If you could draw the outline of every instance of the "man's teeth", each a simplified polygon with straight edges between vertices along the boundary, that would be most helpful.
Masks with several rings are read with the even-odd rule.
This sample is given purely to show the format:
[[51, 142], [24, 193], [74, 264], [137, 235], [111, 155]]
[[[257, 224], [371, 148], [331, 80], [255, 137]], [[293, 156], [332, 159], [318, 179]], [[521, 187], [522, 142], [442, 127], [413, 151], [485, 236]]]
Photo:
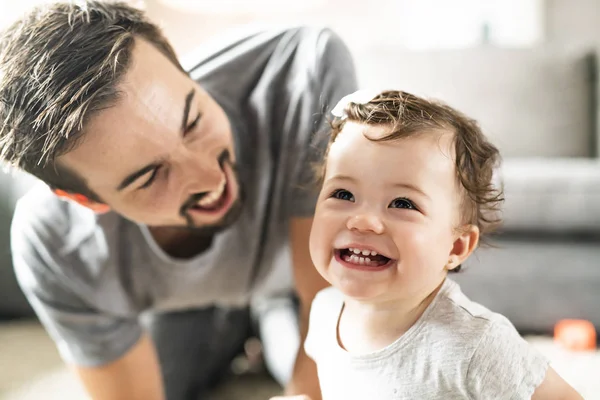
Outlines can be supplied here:
[[205, 207], [213, 205], [217, 200], [221, 198], [222, 195], [226, 185], [226, 181], [224, 178], [223, 180], [219, 185], [217, 189], [204, 196], [201, 201], [200, 200], [198, 204], [202, 207]]
[[353, 254], [360, 255], [362, 252], [362, 255], [366, 256], [370, 255], [372, 256], [376, 256], [378, 253], [374, 251], [367, 250], [363, 250], [356, 248], [349, 248], [349, 251], [355, 253]]

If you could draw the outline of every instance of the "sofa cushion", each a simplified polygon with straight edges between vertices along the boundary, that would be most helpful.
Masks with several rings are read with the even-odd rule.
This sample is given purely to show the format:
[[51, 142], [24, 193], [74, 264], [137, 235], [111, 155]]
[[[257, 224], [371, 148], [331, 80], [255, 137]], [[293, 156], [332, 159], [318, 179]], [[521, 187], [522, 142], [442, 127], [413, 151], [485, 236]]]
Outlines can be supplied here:
[[506, 159], [499, 173], [504, 185], [505, 197], [502, 214], [503, 222], [502, 230], [510, 232], [567, 233], [600, 233], [600, 160], [589, 159], [547, 158], [532, 158], [530, 159]]
[[485, 132], [500, 149], [505, 157], [547, 156], [580, 157], [595, 156], [594, 72], [596, 63], [591, 51], [576, 49], [569, 50], [548, 46], [531, 49], [505, 49], [489, 47], [459, 50], [412, 52], [379, 47], [375, 43], [367, 49], [355, 49], [354, 53], [361, 85], [407, 90], [419, 94], [438, 98], [459, 109], [480, 122]]
[[574, 237], [567, 238], [559, 237], [541, 239], [536, 235], [520, 235], [516, 237], [506, 235], [493, 241], [494, 247], [481, 247], [467, 260], [461, 273], [451, 275], [451, 278], [457, 280], [466, 294], [472, 299], [507, 317], [519, 330], [541, 332], [552, 334], [554, 325], [561, 319], [569, 318], [586, 319], [592, 321], [596, 327], [600, 327], [600, 290], [600, 269], [597, 264], [600, 257], [600, 249], [596, 238], [583, 239]]

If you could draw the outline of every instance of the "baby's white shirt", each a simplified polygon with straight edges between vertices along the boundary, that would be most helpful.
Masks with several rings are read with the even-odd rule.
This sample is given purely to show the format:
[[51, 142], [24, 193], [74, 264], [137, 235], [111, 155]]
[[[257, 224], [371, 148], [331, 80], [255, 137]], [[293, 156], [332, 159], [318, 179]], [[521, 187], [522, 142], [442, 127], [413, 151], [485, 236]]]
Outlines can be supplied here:
[[323, 400], [403, 400], [408, 399], [445, 400], [458, 399], [505, 400], [530, 399], [534, 391], [544, 380], [549, 362], [523, 339], [507, 318], [469, 300], [462, 292], [458, 284], [447, 278], [435, 298], [417, 322], [403, 335], [387, 347], [372, 353], [355, 355], [344, 350], [339, 344], [337, 338], [337, 325], [344, 302], [342, 294], [332, 286], [317, 293], [311, 309], [309, 330], [304, 349], [317, 365]]

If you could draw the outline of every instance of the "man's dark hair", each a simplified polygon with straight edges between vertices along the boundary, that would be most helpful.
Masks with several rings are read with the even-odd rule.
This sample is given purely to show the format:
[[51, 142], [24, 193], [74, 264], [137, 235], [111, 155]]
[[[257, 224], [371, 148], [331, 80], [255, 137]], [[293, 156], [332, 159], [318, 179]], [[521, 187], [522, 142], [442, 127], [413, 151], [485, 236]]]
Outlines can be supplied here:
[[87, 186], [86, 182], [74, 172], [56, 163], [57, 158], [75, 147], [84, 135], [86, 123], [97, 112], [113, 105], [119, 96], [118, 85], [129, 65], [135, 37], [150, 43], [182, 70], [174, 50], [154, 23], [150, 22], [142, 11], [121, 2], [91, 1], [62, 2], [36, 8], [0, 34], [0, 161], [23, 170], [39, 178], [53, 188], [85, 195], [96, 201], [101, 201]]

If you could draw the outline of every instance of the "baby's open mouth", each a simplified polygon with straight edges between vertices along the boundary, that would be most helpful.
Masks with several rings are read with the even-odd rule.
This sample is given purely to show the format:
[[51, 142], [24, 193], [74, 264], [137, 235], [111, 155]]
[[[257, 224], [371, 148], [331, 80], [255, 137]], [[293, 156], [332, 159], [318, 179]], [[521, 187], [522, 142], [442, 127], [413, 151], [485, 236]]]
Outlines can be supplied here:
[[336, 250], [340, 259], [348, 263], [353, 264], [367, 266], [378, 267], [382, 267], [387, 265], [393, 260], [374, 251], [355, 248], [345, 248]]

